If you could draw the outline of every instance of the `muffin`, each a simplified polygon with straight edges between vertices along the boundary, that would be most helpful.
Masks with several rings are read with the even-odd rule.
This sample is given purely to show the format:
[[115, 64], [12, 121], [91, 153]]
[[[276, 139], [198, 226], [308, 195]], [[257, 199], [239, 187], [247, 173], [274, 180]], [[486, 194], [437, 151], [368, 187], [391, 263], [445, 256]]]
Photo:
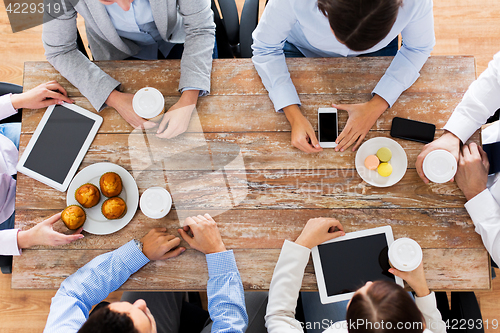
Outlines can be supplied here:
[[75, 199], [85, 208], [89, 208], [93, 207], [99, 203], [100, 199], [100, 194], [99, 190], [95, 185], [91, 184], [84, 184], [77, 189], [75, 193]]
[[124, 200], [122, 198], [118, 197], [114, 197], [107, 199], [102, 205], [101, 210], [103, 215], [108, 219], [118, 219], [124, 216], [127, 210], [126, 204]]
[[122, 189], [122, 181], [120, 177], [117, 173], [111, 172], [107, 172], [101, 176], [99, 184], [100, 184], [100, 188], [103, 195], [107, 197], [112, 197], [117, 196], [121, 193]]
[[77, 205], [71, 205], [67, 207], [66, 207], [61, 214], [61, 218], [64, 223], [68, 229], [73, 230], [75, 230], [81, 227], [84, 223], [86, 219], [86, 215], [84, 209]]

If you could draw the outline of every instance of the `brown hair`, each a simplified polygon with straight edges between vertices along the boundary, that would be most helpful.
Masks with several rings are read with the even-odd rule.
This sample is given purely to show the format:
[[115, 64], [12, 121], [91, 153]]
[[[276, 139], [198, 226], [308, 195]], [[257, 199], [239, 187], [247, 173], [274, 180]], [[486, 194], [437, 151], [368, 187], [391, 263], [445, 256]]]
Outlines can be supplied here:
[[346, 317], [349, 333], [379, 333], [392, 332], [423, 333], [425, 320], [422, 314], [409, 294], [400, 286], [392, 282], [384, 281], [375, 281], [368, 289], [366, 294], [356, 293], [349, 304]]
[[88, 319], [77, 332], [80, 333], [138, 333], [140, 332], [136, 329], [132, 320], [127, 314], [113, 311], [106, 305], [91, 313]]
[[402, 6], [402, 0], [318, 0], [318, 8], [329, 20], [330, 25], [337, 39], [351, 50], [358, 51], [363, 51], [369, 49], [374, 46], [387, 36], [397, 18], [399, 7]]

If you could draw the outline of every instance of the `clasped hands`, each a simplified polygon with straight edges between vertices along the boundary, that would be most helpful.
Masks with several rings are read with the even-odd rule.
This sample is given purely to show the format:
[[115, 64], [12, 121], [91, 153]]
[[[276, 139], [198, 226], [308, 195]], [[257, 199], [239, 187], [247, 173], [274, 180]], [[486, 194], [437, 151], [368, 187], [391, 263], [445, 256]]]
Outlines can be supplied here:
[[114, 90], [106, 100], [106, 104], [113, 108], [134, 128], [152, 129], [158, 126], [157, 135], [159, 138], [170, 139], [185, 132], [188, 128], [192, 113], [195, 109], [199, 93], [199, 90], [186, 90], [182, 93], [180, 98], [161, 118], [159, 124], [151, 120], [146, 120], [140, 117], [134, 112], [132, 104], [134, 94], [124, 93]]
[[[352, 151], [355, 151], [361, 144], [370, 129], [379, 117], [390, 105], [381, 97], [376, 94], [371, 100], [365, 103], [357, 104], [332, 104], [332, 106], [338, 109], [347, 111], [349, 115], [348, 121], [336, 141], [337, 145], [334, 151], [344, 151], [354, 144]], [[308, 120], [301, 113], [298, 105], [291, 105], [283, 108], [283, 110], [292, 127], [291, 139], [292, 145], [301, 150], [308, 153], [313, 153], [322, 151], [312, 126]]]

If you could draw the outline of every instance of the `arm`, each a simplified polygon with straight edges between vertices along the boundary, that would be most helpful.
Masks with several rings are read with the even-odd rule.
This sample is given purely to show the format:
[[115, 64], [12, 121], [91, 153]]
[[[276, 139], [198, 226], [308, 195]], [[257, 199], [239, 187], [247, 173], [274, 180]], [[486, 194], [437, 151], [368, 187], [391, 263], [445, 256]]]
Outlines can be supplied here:
[[[372, 92], [373, 98], [367, 103], [347, 105], [332, 105], [349, 112], [349, 118], [344, 129], [336, 141], [339, 145], [335, 149], [342, 151], [355, 143], [353, 151], [357, 149], [370, 129], [378, 118], [387, 108], [392, 106], [404, 90], [408, 89], [418, 78], [420, 70], [429, 57], [435, 43], [434, 28], [432, 6], [432, 0], [414, 1], [413, 13], [410, 21], [401, 32], [403, 44], [383, 76]], [[405, 5], [412, 5], [404, 3], [402, 11]]]
[[[103, 71], [80, 52], [77, 48], [77, 26], [76, 21], [77, 13], [70, 2], [65, 1], [67, 11], [62, 15], [56, 18], [48, 17], [44, 18], [42, 37], [46, 57], [48, 62], [82, 93], [90, 102], [96, 110], [101, 111], [105, 106], [105, 102], [109, 96], [121, 83], [114, 79]], [[46, 13], [43, 15], [50, 15]]]
[[305, 268], [308, 262], [310, 253], [310, 249], [306, 247], [287, 240], [285, 240], [277, 263], [274, 271], [269, 290], [268, 304], [265, 319], [267, 328], [269, 333], [282, 332], [304, 332], [300, 322], [295, 319], [295, 310]]
[[248, 324], [248, 318], [245, 305], [243, 288], [241, 280], [232, 251], [227, 251], [221, 237], [216, 223], [208, 213], [203, 216], [200, 215], [187, 218], [184, 224], [184, 228], [178, 230], [183, 239], [193, 248], [205, 254], [207, 262], [209, 274], [209, 280], [207, 285], [208, 303], [208, 310], [213, 323], [212, 328], [212, 332], [244, 332]]
[[220, 252], [205, 255], [208, 267], [209, 279], [207, 284], [208, 306], [208, 310], [213, 323], [212, 332], [245, 332], [248, 322], [248, 317], [246, 311], [243, 287], [232, 249], [228, 251]]
[[437, 308], [436, 300], [434, 292], [431, 292], [426, 296], [420, 297], [416, 295], [415, 300], [417, 306], [422, 313], [424, 317], [426, 325], [426, 329], [428, 329], [434, 333], [446, 333], [446, 325], [442, 319], [440, 311]]
[[340, 236], [345, 235], [343, 228], [339, 221], [332, 218], [316, 218], [309, 220], [295, 243], [285, 240], [281, 253], [274, 271], [270, 286], [267, 310], [265, 318], [267, 328], [269, 333], [280, 332], [287, 332], [303, 331], [301, 324], [295, 318], [295, 310], [305, 268], [309, 259], [310, 249], [326, 241]]
[[470, 85], [463, 98], [454, 111], [444, 128], [455, 135], [464, 143], [468, 140], [471, 135], [482, 125], [486, 123], [487, 119], [494, 114], [496, 110], [500, 108], [500, 52], [494, 55], [493, 59], [489, 64], [487, 69]]
[[114, 291], [118, 288], [134, 273], [150, 261], [139, 249], [133, 241], [131, 241], [114, 251], [98, 256], [69, 277], [63, 282], [52, 301], [49, 314], [44, 332], [76, 332], [87, 319], [92, 306], [100, 302], [106, 298], [110, 292]]

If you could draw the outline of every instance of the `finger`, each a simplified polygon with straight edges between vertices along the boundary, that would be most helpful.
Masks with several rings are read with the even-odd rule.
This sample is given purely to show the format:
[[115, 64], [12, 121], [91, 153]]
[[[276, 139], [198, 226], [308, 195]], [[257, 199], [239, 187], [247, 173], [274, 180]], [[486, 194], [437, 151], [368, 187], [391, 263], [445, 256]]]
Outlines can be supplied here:
[[215, 222], [213, 218], [207, 213], [203, 215], [205, 216], [204, 217], [209, 220], [213, 222]]
[[472, 156], [480, 156], [479, 150], [477, 144], [473, 142], [469, 144], [469, 149]]
[[184, 230], [182, 229], [178, 229], [178, 231], [183, 240], [185, 241], [192, 247], [193, 238]]
[[46, 98], [50, 98], [56, 100], [62, 100], [68, 103], [72, 103], [72, 100], [62, 94], [59, 93], [51, 90], [47, 90], [46, 94]]
[[39, 108], [43, 108], [56, 104], [62, 105], [63, 103], [63, 101], [52, 99], [48, 99], [41, 101], [39, 105]]
[[157, 126], [157, 125], [159, 125], [154, 122], [150, 121], [146, 121], [143, 125], [144, 129], [151, 129]]
[[161, 122], [160, 123], [157, 133], [158, 134], [162, 133], [168, 125], [171, 117], [171, 114], [167, 113], [165, 113]]
[[172, 240], [172, 239], [176, 238], [176, 236], [169, 234], [168, 234], [164, 236], [165, 240], [168, 241]]
[[208, 219], [207, 219], [202, 215], [197, 215], [196, 217], [201, 221], [208, 221]]
[[55, 80], [47, 83], [46, 87], [51, 90], [56, 90], [58, 91], [65, 96], [68, 97], [67, 91], [56, 81]]
[[174, 250], [168, 252], [161, 257], [160, 258], [159, 260], [163, 260], [171, 258], [178, 256], [183, 253], [186, 249], [183, 247], [179, 247]]
[[309, 144], [308, 139], [307, 137], [303, 137], [297, 142], [295, 143], [297, 144], [296, 147], [302, 151], [306, 152], [307, 153], [311, 153], [315, 152], [314, 148]]
[[417, 159], [415, 164], [417, 172], [419, 176], [424, 182], [426, 184], [430, 183], [429, 182], [429, 181], [423, 172], [423, 161], [425, 158], [427, 154], [424, 147], [424, 149], [417, 157]]
[[199, 218], [200, 214], [199, 216], [192, 216], [192, 219], [197, 223], [203, 222], [201, 221], [203, 220]]
[[329, 239], [332, 239], [346, 235], [345, 234], [345, 232], [341, 231], [335, 231], [337, 232], [329, 233], [330, 236]]
[[359, 134], [358, 133], [354, 133], [353, 135], [348, 138], [344, 141], [343, 141], [341, 145], [340, 150], [342, 152], [349, 147], [359, 138]]
[[152, 230], [148, 233], [165, 233], [167, 229], [163, 227], [159, 227], [151, 229]]
[[310, 129], [312, 130], [308, 130], [307, 133], [311, 142], [310, 141], [310, 145], [316, 150], [314, 151], [321, 151], [322, 149], [320, 146], [316, 136], [314, 130]]
[[61, 237], [60, 239], [62, 242], [62, 244], [68, 244], [79, 239], [85, 238], [84, 237], [84, 235], [80, 234], [62, 235], [61, 233]]
[[179, 237], [174, 237], [174, 238], [167, 241], [164, 241], [162, 245], [161, 244], [161, 248], [165, 253], [179, 246], [181, 241]]
[[480, 156], [481, 154], [481, 159], [484, 167], [489, 171], [489, 166], [490, 166], [487, 154], [480, 145], [479, 147], [478, 145]]
[[184, 224], [184, 229], [187, 226], [198, 223], [191, 217], [187, 217], [189, 218], [186, 218]]
[[337, 227], [340, 231], [344, 231], [344, 229], [342, 225], [338, 220], [334, 219], [333, 220], [333, 224], [331, 225]]
[[73, 234], [76, 235], [77, 234], [81, 234], [82, 230], [83, 232], [83, 227], [80, 227], [80, 228], [76, 230]]
[[348, 105], [344, 104], [332, 104], [332, 107], [342, 110], [347, 111], [347, 109]]
[[471, 154], [469, 147], [469, 145], [464, 145], [462, 150], [463, 156], [465, 160], [468, 160]]
[[366, 135], [367, 134], [364, 134], [360, 136], [357, 141], [355, 145], [352, 150], [353, 151], [358, 150], [356, 149], [360, 146], [364, 139]]
[[391, 268], [387, 271], [392, 274], [403, 279], [403, 280], [407, 280], [405, 278], [407, 277], [407, 273], [403, 272], [400, 271], [394, 268]]

